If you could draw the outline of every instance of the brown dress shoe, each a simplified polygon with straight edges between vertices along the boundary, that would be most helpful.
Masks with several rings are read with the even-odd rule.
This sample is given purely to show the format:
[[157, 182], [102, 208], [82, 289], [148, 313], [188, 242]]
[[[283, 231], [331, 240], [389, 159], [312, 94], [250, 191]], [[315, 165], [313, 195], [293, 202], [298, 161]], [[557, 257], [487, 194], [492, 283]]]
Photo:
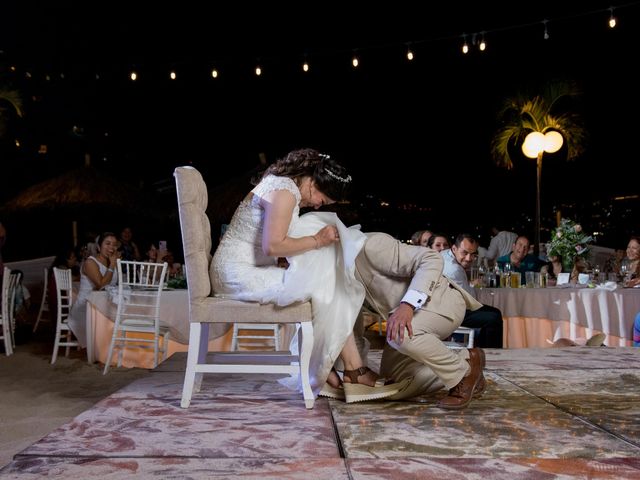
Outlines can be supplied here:
[[479, 348], [469, 349], [469, 357], [468, 361], [470, 365], [470, 371], [468, 375], [464, 377], [457, 385], [449, 390], [449, 394], [438, 402], [437, 406], [444, 409], [463, 409], [470, 403], [475, 393], [477, 395], [483, 392], [477, 392], [477, 387], [481, 380], [484, 380], [482, 371], [484, 359], [484, 352]]

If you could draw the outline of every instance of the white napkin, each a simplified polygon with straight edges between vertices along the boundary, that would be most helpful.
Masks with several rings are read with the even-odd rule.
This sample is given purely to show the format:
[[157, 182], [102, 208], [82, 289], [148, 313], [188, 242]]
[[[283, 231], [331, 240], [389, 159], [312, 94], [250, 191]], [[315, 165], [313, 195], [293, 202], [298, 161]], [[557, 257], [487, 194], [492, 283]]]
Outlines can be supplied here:
[[595, 287], [597, 289], [603, 289], [607, 290], [612, 291], [616, 290], [618, 287], [617, 283], [612, 281], [608, 281], [603, 284], [600, 284]]

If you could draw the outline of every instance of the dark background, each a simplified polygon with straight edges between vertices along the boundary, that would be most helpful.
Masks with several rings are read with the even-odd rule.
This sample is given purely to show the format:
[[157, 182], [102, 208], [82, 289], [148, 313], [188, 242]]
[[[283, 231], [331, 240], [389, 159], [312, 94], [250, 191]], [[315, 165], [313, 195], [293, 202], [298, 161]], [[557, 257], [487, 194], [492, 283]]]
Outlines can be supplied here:
[[[13, 123], [11, 142], [3, 138], [0, 204], [27, 187], [82, 165], [87, 152], [93, 165], [151, 195], [160, 194], [156, 206], [167, 214], [160, 220], [106, 211], [80, 227], [120, 229], [123, 223], [136, 222], [146, 236], [175, 238], [175, 202], [171, 186], [174, 166], [191, 164], [200, 169], [210, 187], [227, 182], [258, 166], [258, 154], [263, 152], [270, 163], [293, 148], [310, 146], [328, 153], [351, 168], [355, 181], [351, 214], [367, 230], [383, 230], [405, 239], [416, 229], [430, 228], [454, 234], [464, 230], [482, 233], [494, 222], [531, 235], [535, 203], [535, 161], [518, 158], [512, 171], [495, 166], [488, 151], [497, 123], [496, 114], [503, 101], [517, 93], [536, 92], [551, 81], [573, 81], [584, 93], [575, 108], [583, 116], [590, 138], [584, 157], [568, 164], [559, 154], [544, 159], [542, 183], [543, 227], [552, 228], [557, 209], [583, 223], [588, 229], [605, 231], [604, 243], [619, 244], [637, 227], [637, 203], [613, 204], [611, 198], [639, 194], [635, 175], [637, 126], [635, 115], [640, 106], [637, 69], [640, 23], [640, 1], [615, 6], [618, 27], [608, 29], [609, 2], [493, 2], [474, 5], [398, 2], [374, 9], [366, 2], [350, 2], [347, 7], [331, 2], [257, 6], [242, 2], [226, 7], [184, 1], [163, 9], [150, 2], [25, 2], [8, 4], [0, 17], [0, 80], [21, 90], [25, 100], [25, 117]], [[5, 214], [11, 230], [33, 230], [22, 214]], [[488, 47], [484, 53], [471, 43], [484, 31]], [[464, 32], [471, 50], [467, 56], [460, 53]], [[409, 43], [417, 58], [409, 64], [404, 56]], [[349, 63], [355, 51], [362, 65], [355, 71]], [[300, 69], [305, 55], [312, 67], [308, 74]], [[137, 83], [127, 80], [131, 68], [141, 76]], [[549, 40], [544, 40], [542, 19], [548, 19]], [[257, 62], [264, 68], [261, 78], [252, 73]], [[174, 67], [179, 79], [171, 82], [167, 72]], [[210, 78], [211, 67], [219, 68], [220, 78]], [[40, 144], [47, 144], [47, 154], [37, 154]], [[19, 150], [13, 145], [13, 136], [22, 138]], [[251, 188], [245, 183], [236, 188], [242, 194]], [[19, 252], [7, 244], [5, 256]]]

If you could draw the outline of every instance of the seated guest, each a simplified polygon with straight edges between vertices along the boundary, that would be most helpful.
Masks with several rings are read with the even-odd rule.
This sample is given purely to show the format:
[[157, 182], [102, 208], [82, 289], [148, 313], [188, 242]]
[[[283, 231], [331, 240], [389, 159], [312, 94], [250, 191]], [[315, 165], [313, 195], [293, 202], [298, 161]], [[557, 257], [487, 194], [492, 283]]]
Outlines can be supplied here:
[[501, 230], [495, 226], [491, 228], [492, 237], [488, 249], [485, 256], [492, 264], [500, 257], [509, 253], [512, 245], [517, 240], [517, 234], [513, 232], [505, 230]]
[[86, 307], [87, 299], [92, 291], [102, 289], [108, 285], [115, 285], [117, 281], [117, 274], [116, 270], [119, 253], [117, 249], [118, 241], [114, 233], [106, 232], [98, 236], [98, 256], [91, 256], [84, 261], [80, 270], [81, 276], [78, 297], [72, 307], [68, 323], [72, 332], [82, 347], [86, 347], [88, 341], [86, 333]]
[[419, 230], [414, 233], [411, 238], [411, 244], [419, 246], [427, 246], [428, 239], [432, 236], [432, 232], [428, 230]]
[[628, 268], [625, 279], [624, 279], [626, 287], [634, 287], [640, 283], [640, 237], [632, 236], [627, 246], [626, 252], [626, 256], [628, 263]]
[[450, 248], [449, 242], [447, 236], [441, 233], [433, 233], [429, 238], [427, 242], [428, 247], [440, 252], [446, 249]]
[[119, 249], [121, 252], [121, 259], [129, 261], [137, 261], [141, 260], [141, 256], [137, 245], [132, 240], [133, 236], [132, 231], [130, 227], [125, 227], [122, 231], [119, 240], [120, 242]]
[[[477, 256], [478, 242], [472, 235], [463, 233], [457, 236], [452, 248], [441, 252], [444, 262], [443, 274], [448, 278], [456, 283], [475, 298], [476, 294], [475, 289], [469, 284], [467, 271]], [[500, 310], [488, 305], [484, 305], [479, 309], [466, 311], [462, 326], [481, 330], [476, 337], [475, 345], [484, 348], [502, 348], [503, 334], [503, 319]]]
[[532, 254], [529, 254], [530, 240], [525, 236], [520, 234], [516, 239], [512, 247], [511, 253], [500, 257], [497, 259], [497, 263], [502, 270], [508, 262], [511, 266], [511, 271], [521, 273], [521, 283], [525, 283], [525, 272], [530, 271], [539, 272], [545, 263], [536, 256]]

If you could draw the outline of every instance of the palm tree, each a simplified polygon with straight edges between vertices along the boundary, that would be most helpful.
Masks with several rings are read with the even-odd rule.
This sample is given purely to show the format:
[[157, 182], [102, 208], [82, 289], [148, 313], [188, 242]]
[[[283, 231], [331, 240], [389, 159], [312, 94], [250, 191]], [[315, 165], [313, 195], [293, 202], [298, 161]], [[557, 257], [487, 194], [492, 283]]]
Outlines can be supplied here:
[[[491, 153], [496, 164], [509, 169], [513, 168], [513, 154], [518, 151], [527, 135], [532, 132], [546, 133], [550, 131], [556, 131], [562, 135], [564, 142], [567, 162], [580, 158], [584, 151], [587, 139], [587, 133], [579, 113], [572, 111], [573, 101], [581, 94], [575, 86], [564, 82], [554, 82], [547, 85], [539, 95], [518, 95], [506, 100], [498, 114], [501, 124], [494, 136], [491, 145]], [[542, 153], [538, 155], [537, 170], [536, 217], [534, 248], [537, 254], [540, 244], [540, 182], [542, 162]]]

